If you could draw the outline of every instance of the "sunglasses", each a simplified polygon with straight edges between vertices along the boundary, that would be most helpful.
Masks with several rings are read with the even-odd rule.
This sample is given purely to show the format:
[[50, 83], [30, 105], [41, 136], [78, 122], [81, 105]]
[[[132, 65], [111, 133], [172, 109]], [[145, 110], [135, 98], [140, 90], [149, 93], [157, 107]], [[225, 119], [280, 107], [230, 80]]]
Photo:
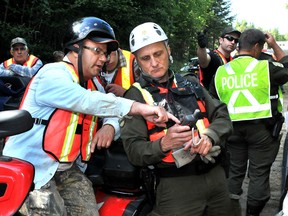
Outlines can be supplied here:
[[239, 41], [239, 39], [237, 38], [235, 38], [231, 36], [226, 36], [222, 37], [227, 39], [227, 40], [232, 42], [234, 40], [235, 43], [238, 43]]

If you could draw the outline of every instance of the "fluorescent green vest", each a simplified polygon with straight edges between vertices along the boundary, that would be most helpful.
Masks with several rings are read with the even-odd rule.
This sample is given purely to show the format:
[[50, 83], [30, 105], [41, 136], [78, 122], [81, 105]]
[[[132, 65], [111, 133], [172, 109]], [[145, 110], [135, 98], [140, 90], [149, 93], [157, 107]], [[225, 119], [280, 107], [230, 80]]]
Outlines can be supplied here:
[[251, 57], [244, 56], [246, 57], [240, 57], [226, 64], [219, 67], [216, 73], [214, 82], [220, 100], [227, 104], [230, 117], [232, 121], [238, 121], [258, 119], [272, 117], [270, 94], [270, 81], [268, 61], [260, 61]]

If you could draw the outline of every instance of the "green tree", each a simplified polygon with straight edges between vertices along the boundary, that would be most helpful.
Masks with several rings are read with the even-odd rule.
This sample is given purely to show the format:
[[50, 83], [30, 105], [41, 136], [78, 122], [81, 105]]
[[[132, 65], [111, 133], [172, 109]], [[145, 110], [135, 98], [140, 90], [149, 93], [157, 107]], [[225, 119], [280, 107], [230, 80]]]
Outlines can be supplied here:
[[0, 17], [0, 26], [2, 30], [0, 33], [0, 45], [2, 52], [0, 56], [1, 61], [9, 57], [9, 45], [12, 38], [19, 36], [23, 37], [28, 41], [31, 52], [38, 56], [45, 62], [51, 61], [53, 51], [61, 49], [61, 42], [67, 28], [76, 18], [87, 16], [95, 16], [103, 19], [109, 22], [114, 29], [116, 36], [120, 43], [121, 48], [129, 49], [129, 34], [134, 27], [141, 23], [150, 21], [158, 23], [166, 32], [170, 40], [170, 44], [174, 58], [176, 61], [185, 61], [195, 54], [197, 42], [196, 39], [196, 32], [204, 29], [205, 27], [209, 29], [209, 35], [219, 35], [219, 29], [230, 22], [228, 15], [229, 5], [223, 0], [160, 0], [156, 1], [152, 0], [119, 0], [115, 1], [105, 0], [68, 0], [64, 1], [50, 0], [4, 0], [0, 2], [0, 7], [3, 8], [3, 16]]
[[218, 44], [218, 39], [221, 34], [221, 33], [225, 27], [230, 26], [231, 26], [233, 21], [235, 18], [235, 16], [231, 15], [231, 11], [230, 8], [231, 4], [230, 1], [224, 0], [213, 0], [212, 3], [212, 8], [207, 11], [208, 15], [206, 21], [206, 28], [208, 32], [207, 32], [210, 39], [210, 48], [215, 49]]

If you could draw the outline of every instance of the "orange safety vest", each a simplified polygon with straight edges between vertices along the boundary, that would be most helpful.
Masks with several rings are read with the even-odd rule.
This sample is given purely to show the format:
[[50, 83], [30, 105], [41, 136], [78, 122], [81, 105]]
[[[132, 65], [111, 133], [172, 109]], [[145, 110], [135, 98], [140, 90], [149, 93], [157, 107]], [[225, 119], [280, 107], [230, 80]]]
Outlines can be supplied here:
[[[153, 130], [156, 132], [150, 133], [149, 137], [150, 141], [154, 141], [157, 140], [166, 135], [167, 129], [164, 129], [160, 131], [154, 130], [157, 127], [156, 125], [148, 121], [147, 120], [147, 125], [148, 131], [153, 131]], [[132, 85], [134, 86], [140, 90], [146, 103], [150, 105], [155, 105], [154, 100], [152, 95], [147, 89], [143, 89], [138, 82], [137, 82]], [[197, 128], [200, 133], [204, 131], [209, 125], [209, 123], [208, 119], [204, 117], [203, 119], [199, 119], [196, 124]], [[172, 151], [171, 149], [162, 160], [163, 162], [170, 163], [175, 163], [174, 159], [172, 155]], [[198, 101], [197, 99], [197, 103], [201, 112], [207, 112], [202, 100], [201, 102], [200, 98]], [[169, 92], [167, 88], [158, 87], [159, 91], [160, 90], [159, 94], [165, 93]], [[172, 88], [178, 87], [174, 77], [174, 81], [172, 85]]]
[[134, 66], [133, 63], [135, 58], [133, 54], [131, 52], [124, 50], [122, 50], [122, 52], [127, 62], [127, 65], [124, 67], [119, 68], [116, 74], [116, 76], [113, 82], [113, 83], [117, 84], [121, 86], [125, 89], [127, 89], [135, 82], [134, 78], [133, 67]]
[[[90, 159], [91, 155], [90, 147], [94, 136], [96, 132], [98, 124], [98, 117], [91, 115], [79, 113], [69, 111], [60, 109], [56, 109], [50, 116], [44, 132], [42, 144], [44, 151], [60, 162], [71, 162], [75, 161], [80, 151], [82, 160], [87, 161]], [[73, 66], [73, 65], [64, 62], [60, 62], [68, 68], [73, 77], [73, 81], [79, 83], [79, 77]], [[87, 84], [87, 89], [96, 90], [98, 89], [96, 87], [90, 79]], [[22, 107], [22, 103], [24, 102], [26, 97], [27, 91], [25, 93], [20, 107]], [[32, 83], [30, 81], [29, 85]]]
[[[26, 61], [23, 65], [23, 66], [27, 66], [27, 67], [31, 68], [35, 65], [38, 60], [38, 58], [37, 57], [33, 55], [29, 55], [27, 60]], [[11, 58], [3, 62], [4, 67], [7, 68], [12, 64], [17, 64], [14, 59], [15, 58]]]
[[[228, 63], [228, 62], [223, 54], [218, 50], [214, 50], [213, 52], [218, 54], [218, 55], [220, 58], [222, 65]], [[200, 66], [199, 67], [199, 79], [201, 84], [203, 84], [203, 82], [202, 82], [204, 77], [203, 76], [203, 72]], [[230, 61], [233, 59], [231, 55], [229, 58], [230, 58]]]

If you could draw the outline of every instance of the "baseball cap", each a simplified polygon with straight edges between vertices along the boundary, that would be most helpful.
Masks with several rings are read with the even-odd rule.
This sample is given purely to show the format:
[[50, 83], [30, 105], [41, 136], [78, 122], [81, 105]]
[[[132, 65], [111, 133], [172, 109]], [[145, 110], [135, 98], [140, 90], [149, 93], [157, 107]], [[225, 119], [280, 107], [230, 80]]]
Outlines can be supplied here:
[[237, 30], [232, 27], [227, 27], [223, 29], [225, 30], [222, 31], [221, 37], [223, 37], [227, 34], [234, 33], [238, 34], [239, 38], [241, 34], [241, 32]]
[[12, 39], [11, 43], [11, 47], [12, 47], [16, 44], [22, 44], [26, 46], [27, 46], [27, 42], [25, 41], [26, 40], [20, 37], [15, 37], [17, 38]]

